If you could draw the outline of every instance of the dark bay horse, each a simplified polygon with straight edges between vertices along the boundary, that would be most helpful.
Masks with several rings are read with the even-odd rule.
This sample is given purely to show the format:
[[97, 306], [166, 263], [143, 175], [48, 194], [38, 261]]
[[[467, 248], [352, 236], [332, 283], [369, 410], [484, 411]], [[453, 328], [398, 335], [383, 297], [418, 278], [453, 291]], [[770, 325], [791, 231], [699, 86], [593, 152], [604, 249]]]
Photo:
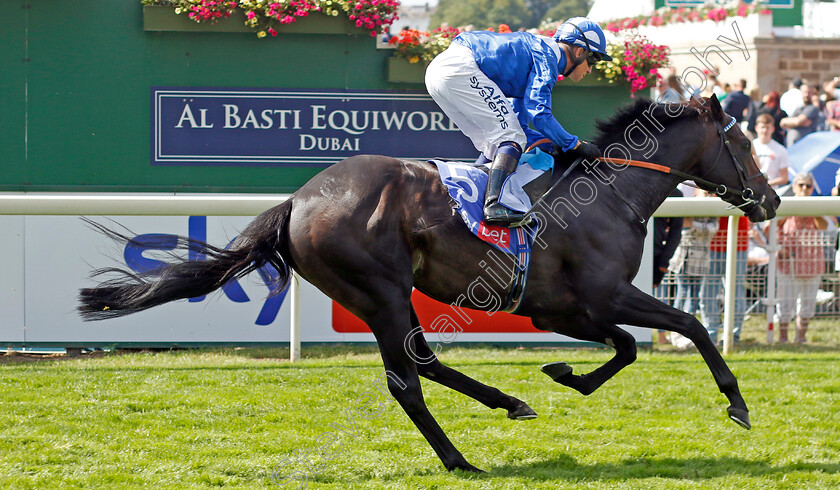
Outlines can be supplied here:
[[[202, 261], [177, 260], [156, 271], [138, 275], [126, 271], [96, 287], [81, 290], [79, 311], [87, 319], [101, 319], [133, 313], [171, 301], [207, 294], [233, 279], [270, 263], [279, 273], [278, 290], [288, 282], [292, 269], [365, 322], [376, 337], [388, 377], [388, 388], [449, 470], [476, 471], [448, 439], [425, 405], [418, 376], [443, 384], [492, 408], [506, 408], [509, 418], [532, 418], [536, 415], [527, 404], [441, 364], [417, 329], [420, 325], [410, 299], [413, 287], [440, 301], [477, 309], [498, 309], [500, 303], [486, 298], [507, 298], [506, 281], [512, 270], [490, 270], [492, 263], [511, 261], [470, 233], [454, 210], [433, 164], [369, 155], [352, 157], [319, 173], [285, 202], [259, 215], [227, 250], [183, 238], [182, 247], [197, 249], [208, 258]], [[748, 410], [736, 380], [698, 319], [652, 298], [630, 284], [640, 265], [647, 220], [684, 176], [597, 161], [579, 166], [547, 195], [536, 215], [542, 223], [533, 252], [527, 289], [515, 314], [530, 317], [535, 328], [608, 345], [616, 351], [610, 360], [590, 373], [577, 375], [561, 361], [542, 367], [554, 380], [587, 396], [636, 359], [635, 339], [616, 324], [626, 324], [678, 332], [694, 342], [729, 404], [729, 417], [749, 429]], [[596, 142], [612, 160], [647, 160], [696, 177], [697, 184], [743, 210], [754, 222], [773, 217], [780, 201], [759, 171], [750, 153], [750, 143], [713, 97], [684, 105], [663, 105], [640, 99], [619, 110], [608, 122], [600, 122]], [[463, 295], [478, 278], [484, 278], [485, 295]]]

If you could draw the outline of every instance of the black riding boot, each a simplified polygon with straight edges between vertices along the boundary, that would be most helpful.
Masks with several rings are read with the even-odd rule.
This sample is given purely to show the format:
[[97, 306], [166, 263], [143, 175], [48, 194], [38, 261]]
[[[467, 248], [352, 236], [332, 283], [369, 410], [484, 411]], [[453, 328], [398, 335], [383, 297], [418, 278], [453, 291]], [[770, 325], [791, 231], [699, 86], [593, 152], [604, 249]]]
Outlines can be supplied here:
[[505, 179], [516, 169], [521, 151], [514, 145], [501, 145], [497, 152], [490, 168], [489, 179], [486, 191], [484, 205], [484, 220], [487, 224], [506, 226], [515, 226], [520, 225], [526, 214], [509, 209], [498, 202]]

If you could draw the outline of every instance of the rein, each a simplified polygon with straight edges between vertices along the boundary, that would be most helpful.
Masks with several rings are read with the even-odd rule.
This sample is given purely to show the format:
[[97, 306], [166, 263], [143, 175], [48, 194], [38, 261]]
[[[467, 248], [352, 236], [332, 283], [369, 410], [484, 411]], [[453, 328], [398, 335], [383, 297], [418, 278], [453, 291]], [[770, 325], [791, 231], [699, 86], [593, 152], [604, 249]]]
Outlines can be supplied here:
[[[702, 178], [655, 163], [636, 160], [624, 160], [618, 161], [605, 157], [598, 157], [598, 160], [616, 165], [622, 165], [648, 169], [680, 177], [683, 181], [690, 180], [707, 187], [715, 189], [715, 194], [721, 198], [729, 194], [739, 197], [745, 202], [733, 207], [742, 208], [758, 204], [753, 197], [755, 192], [747, 185], [750, 180], [762, 175], [760, 172], [751, 176], [747, 176], [745, 168], [735, 156], [731, 147], [730, 139], [724, 134], [735, 125], [736, 121], [733, 117], [726, 127], [722, 127], [719, 121], [715, 121], [718, 133], [721, 139], [721, 144], [714, 164], [709, 172], [713, 171], [719, 162], [724, 147], [726, 147], [738, 173], [742, 188], [733, 190], [722, 184], [717, 184]], [[534, 142], [527, 148], [526, 152], [540, 145], [553, 142], [546, 138]]]

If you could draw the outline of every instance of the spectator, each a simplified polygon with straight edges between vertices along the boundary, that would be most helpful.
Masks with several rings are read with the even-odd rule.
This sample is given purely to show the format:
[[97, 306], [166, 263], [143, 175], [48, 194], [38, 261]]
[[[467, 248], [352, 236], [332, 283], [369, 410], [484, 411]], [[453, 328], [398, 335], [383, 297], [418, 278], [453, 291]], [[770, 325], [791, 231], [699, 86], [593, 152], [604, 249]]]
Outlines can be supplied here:
[[755, 88], [750, 91], [749, 96], [750, 99], [748, 107], [745, 112], [745, 117], [742, 119], [741, 124], [742, 131], [751, 139], [756, 138], [755, 129], [755, 121], [760, 110], [763, 105], [759, 88]]
[[[653, 249], [655, 270], [653, 276], [653, 283], [654, 287], [658, 287], [668, 269], [669, 262], [680, 242], [680, 237], [683, 226], [683, 218], [679, 217], [671, 217], [667, 218], [654, 218], [654, 240]], [[678, 189], [674, 189], [669, 197], [684, 197]]]
[[840, 100], [832, 100], [826, 103], [826, 129], [832, 131], [840, 131]]
[[724, 91], [719, 81], [716, 76], [708, 70], [704, 70], [704, 74], [706, 75], [707, 79], [707, 84], [706, 88], [701, 95], [705, 97], [710, 97], [715, 94], [719, 100], [724, 96]]
[[746, 112], [750, 104], [750, 98], [744, 91], [746, 87], [746, 81], [742, 79], [735, 83], [733, 91], [727, 96], [722, 104], [722, 109], [728, 114], [736, 119], [736, 121], [740, 123], [744, 118]]
[[[672, 296], [665, 293], [660, 285], [668, 269], [669, 261], [673, 255], [680, 241], [680, 235], [683, 225], [683, 218], [679, 217], [654, 218], [654, 234], [653, 255], [654, 259], [653, 286], [655, 290], [655, 296], [661, 299]], [[659, 330], [658, 344], [665, 343], [665, 331]], [[677, 188], [670, 195], [670, 197], [681, 197], [684, 195]]]
[[789, 180], [788, 171], [789, 162], [787, 152], [784, 146], [773, 140], [772, 136], [774, 132], [774, 122], [772, 116], [766, 113], [762, 113], [757, 117], [756, 124], [756, 132], [758, 136], [753, 142], [753, 147], [755, 151], [760, 170], [764, 174], [767, 179], [769, 184], [775, 189], [787, 184]]
[[832, 189], [830, 194], [833, 196], [837, 197], [840, 193], [840, 168], [837, 169], [835, 176], [835, 185]]
[[758, 115], [764, 113], [770, 114], [773, 118], [774, 122], [774, 132], [771, 138], [783, 146], [785, 143], [785, 132], [780, 125], [780, 121], [789, 115], [779, 108], [780, 93], [772, 91], [763, 98], [763, 103], [759, 111], [755, 114], [755, 118], [749, 121], [748, 130], [755, 132], [755, 123]]
[[788, 148], [807, 135], [815, 131], [820, 119], [819, 109], [811, 103], [811, 97], [814, 93], [814, 88], [803, 82], [800, 87], [801, 96], [803, 104], [798, 108], [788, 117], [781, 120], [779, 125], [787, 131], [786, 141]]
[[816, 125], [816, 131], [827, 131], [826, 120], [827, 119], [826, 112], [826, 106], [824, 100], [823, 102], [817, 94], [816, 96], [816, 89], [814, 89], [814, 93], [811, 97], [811, 104], [818, 109], [818, 115]]
[[827, 100], [840, 100], [840, 77], [834, 77], [832, 81], [827, 82], [823, 85], [823, 89], [827, 96]]
[[[798, 319], [795, 342], [805, 343], [809, 320], [814, 316], [817, 293], [822, 275], [825, 271], [825, 261], [821, 230], [826, 230], [828, 223], [824, 217], [809, 217], [793, 216], [779, 219], [779, 242], [780, 248], [777, 253], [778, 261], [778, 287], [779, 343], [788, 342], [788, 327], [796, 312]], [[795, 176], [793, 187], [794, 195], [799, 197], [810, 196], [814, 188], [814, 180], [811, 174], [806, 173]]]
[[769, 255], [767, 251], [769, 244], [766, 235], [759, 224], [752, 224], [748, 233], [748, 268], [766, 265], [769, 261]]
[[[669, 264], [669, 270], [675, 274], [677, 289], [673, 306], [692, 315], [696, 314], [699, 307], [700, 293], [703, 279], [710, 271], [710, 246], [712, 238], [718, 230], [718, 219], [713, 217], [696, 217], [694, 218], [684, 218], [680, 242]], [[704, 191], [699, 190], [695, 193], [695, 197], [709, 197]]]
[[682, 95], [681, 88], [678, 77], [672, 74], [667, 77], [662, 85], [663, 91], [659, 94], [658, 102], [665, 103], [682, 103], [687, 100]]
[[[840, 168], [836, 171], [835, 180], [835, 185], [832, 189], [830, 194], [835, 197], [840, 196]], [[835, 271], [840, 273], [840, 248], [839, 246], [835, 253]], [[840, 237], [837, 238], [840, 239]]]
[[799, 78], [795, 78], [790, 82], [788, 91], [781, 95], [780, 102], [780, 108], [790, 115], [798, 108], [802, 106], [803, 104], [801, 93], [801, 86], [804, 82]]
[[[718, 295], [722, 289], [725, 270], [728, 217], [720, 217], [718, 230], [711, 242], [710, 265], [709, 275], [705, 277], [701, 294], [700, 306], [703, 322], [713, 342], [717, 342], [718, 334], [721, 324]], [[733, 334], [735, 342], [739, 341], [746, 305], [746, 288], [745, 281], [747, 260], [749, 220], [743, 216], [738, 219], [736, 262], [735, 315]]]
[[728, 83], [724, 83], [722, 87], [722, 91], [723, 91], [722, 95], [718, 96], [719, 101], [722, 103], [728, 96], [731, 93], [732, 89], [731, 85]]

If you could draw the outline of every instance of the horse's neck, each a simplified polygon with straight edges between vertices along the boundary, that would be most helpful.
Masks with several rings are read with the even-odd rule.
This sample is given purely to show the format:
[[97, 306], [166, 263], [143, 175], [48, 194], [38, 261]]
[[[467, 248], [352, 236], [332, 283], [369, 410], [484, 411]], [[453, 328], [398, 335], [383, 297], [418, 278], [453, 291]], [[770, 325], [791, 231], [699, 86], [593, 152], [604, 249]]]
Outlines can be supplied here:
[[[626, 200], [636, 214], [642, 219], [647, 220], [672, 192], [681, 180], [673, 175], [650, 169], [635, 167], [626, 167], [621, 170], [614, 171], [615, 178], [612, 184], [619, 196]], [[633, 155], [630, 159], [645, 161], [644, 155]]]

